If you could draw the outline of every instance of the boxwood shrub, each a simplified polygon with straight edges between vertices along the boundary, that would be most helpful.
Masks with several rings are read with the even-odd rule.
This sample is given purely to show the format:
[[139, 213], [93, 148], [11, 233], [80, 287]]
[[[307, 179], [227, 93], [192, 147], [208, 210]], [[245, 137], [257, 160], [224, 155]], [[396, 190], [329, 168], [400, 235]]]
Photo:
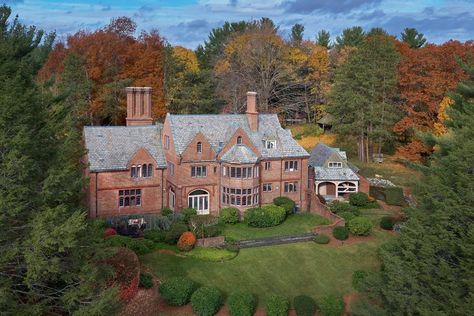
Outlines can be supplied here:
[[369, 202], [369, 198], [367, 194], [363, 192], [359, 192], [355, 193], [351, 193], [349, 196], [349, 200], [350, 204], [358, 207], [362, 207], [366, 206]]
[[274, 205], [283, 207], [288, 215], [294, 213], [295, 208], [296, 204], [294, 201], [287, 197], [275, 197], [277, 198], [273, 199], [273, 203]]
[[394, 226], [395, 222], [395, 218], [392, 216], [383, 216], [380, 221], [380, 227], [383, 229], [388, 230], [392, 230]]
[[355, 213], [351, 212], [343, 212], [338, 215], [341, 216], [346, 222], [346, 223], [356, 217], [358, 216]]
[[304, 295], [299, 295], [294, 298], [293, 303], [294, 308], [297, 316], [313, 316], [315, 312], [317, 307], [316, 303], [314, 299], [308, 296]]
[[159, 288], [159, 292], [163, 298], [167, 301], [169, 305], [178, 306], [182, 306], [188, 303], [195, 288], [195, 285], [193, 281], [189, 279], [181, 277], [175, 277], [167, 280], [162, 283]]
[[148, 289], [153, 287], [153, 278], [151, 273], [145, 272], [141, 272], [143, 273], [140, 273], [139, 287]]
[[229, 307], [229, 311], [231, 316], [252, 316], [254, 313], [256, 305], [256, 301], [255, 296], [250, 293], [246, 292], [233, 292], [229, 297], [227, 302]]
[[191, 304], [193, 310], [197, 316], [211, 316], [215, 314], [219, 309], [222, 303], [222, 296], [218, 289], [213, 287], [201, 287], [192, 294], [191, 299]]
[[181, 213], [184, 217], [184, 222], [187, 223], [188, 223], [191, 217], [195, 215], [197, 215], [197, 211], [195, 209], [191, 208], [185, 208], [181, 210]]
[[317, 234], [313, 239], [316, 243], [321, 244], [328, 244], [330, 240], [329, 236], [328, 236], [324, 234]]
[[356, 217], [348, 222], [347, 225], [348, 228], [351, 233], [358, 236], [369, 236], [373, 225], [370, 219], [365, 217]]
[[136, 253], [137, 255], [141, 255], [149, 253], [154, 249], [154, 242], [150, 240], [146, 239], [137, 239], [129, 237], [118, 235], [108, 237], [105, 241], [106, 245], [112, 247], [125, 247], [130, 249]]
[[354, 206], [348, 203], [344, 202], [337, 201], [333, 201], [329, 206], [330, 210], [334, 213], [337, 214], [345, 212], [353, 212], [357, 210], [357, 207]]
[[162, 211], [160, 212], [162, 216], [167, 216], [173, 213], [173, 210], [169, 208], [166, 207], [160, 210]]
[[220, 222], [226, 224], [234, 224], [239, 222], [240, 218], [240, 213], [238, 209], [233, 207], [227, 207], [229, 208], [225, 208], [221, 209], [219, 217]]
[[171, 226], [170, 230], [166, 232], [165, 241], [166, 243], [171, 244], [176, 244], [179, 238], [184, 232], [188, 231], [188, 227], [185, 224], [177, 223]]
[[349, 236], [349, 231], [346, 227], [338, 226], [333, 229], [333, 235], [336, 239], [341, 240], [346, 240]]
[[329, 295], [322, 298], [319, 308], [322, 316], [339, 316], [343, 313], [345, 305], [343, 299], [332, 295]]
[[282, 207], [274, 205], [266, 205], [260, 208], [253, 208], [247, 209], [244, 215], [245, 220], [249, 226], [256, 227], [268, 227], [275, 226], [281, 224], [285, 220], [286, 216], [286, 211]]
[[144, 232], [144, 238], [147, 239], [152, 240], [152, 241], [157, 243], [160, 242], [164, 242], [166, 237], [166, 231], [159, 230], [155, 230], [148, 230]]
[[266, 306], [266, 308], [267, 316], [287, 316], [288, 314], [289, 304], [290, 306], [288, 299], [284, 297], [276, 295], [272, 295], [268, 300]]

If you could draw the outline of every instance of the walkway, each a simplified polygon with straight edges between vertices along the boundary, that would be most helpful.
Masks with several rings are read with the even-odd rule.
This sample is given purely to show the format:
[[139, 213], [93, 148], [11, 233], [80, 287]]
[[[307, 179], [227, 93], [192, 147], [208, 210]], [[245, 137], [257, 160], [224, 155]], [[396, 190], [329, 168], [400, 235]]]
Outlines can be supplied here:
[[262, 238], [250, 240], [242, 240], [237, 243], [240, 248], [248, 248], [264, 246], [294, 243], [311, 241], [315, 235], [311, 233], [305, 233], [305, 234], [289, 236], [279, 236]]

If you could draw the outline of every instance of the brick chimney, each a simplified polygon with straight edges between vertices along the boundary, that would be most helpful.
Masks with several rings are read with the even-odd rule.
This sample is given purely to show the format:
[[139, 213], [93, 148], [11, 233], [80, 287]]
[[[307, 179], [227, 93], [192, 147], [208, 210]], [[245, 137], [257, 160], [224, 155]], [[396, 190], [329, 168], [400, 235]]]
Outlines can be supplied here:
[[127, 116], [126, 120], [127, 126], [146, 125], [153, 125], [152, 110], [152, 104], [151, 100], [152, 92], [152, 87], [126, 87], [127, 99]]
[[257, 132], [258, 128], [258, 122], [257, 101], [257, 93], [255, 92], [247, 92], [247, 109], [246, 114], [247, 118], [250, 128], [253, 132]]

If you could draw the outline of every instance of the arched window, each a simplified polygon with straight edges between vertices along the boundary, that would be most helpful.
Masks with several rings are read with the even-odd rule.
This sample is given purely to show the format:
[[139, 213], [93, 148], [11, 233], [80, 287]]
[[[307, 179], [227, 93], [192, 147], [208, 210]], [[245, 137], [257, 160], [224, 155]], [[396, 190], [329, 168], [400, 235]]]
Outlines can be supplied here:
[[148, 177], [152, 177], [153, 175], [153, 166], [152, 164], [148, 164]]
[[131, 168], [131, 177], [133, 178], [137, 177], [136, 168], [137, 167], [133, 165]]
[[203, 143], [199, 142], [197, 144], [197, 151], [198, 153], [202, 153], [202, 144]]
[[142, 167], [142, 175], [140, 176], [144, 177], [147, 177], [147, 164], [143, 164]]
[[237, 144], [242, 144], [242, 138], [243, 137], [239, 136], [237, 138]]
[[192, 192], [188, 195], [188, 206], [189, 208], [193, 208], [198, 212], [196, 213], [200, 215], [203, 214], [209, 214], [209, 194], [207, 191], [198, 189]]
[[136, 177], [141, 177], [141, 165], [138, 165], [136, 168]]

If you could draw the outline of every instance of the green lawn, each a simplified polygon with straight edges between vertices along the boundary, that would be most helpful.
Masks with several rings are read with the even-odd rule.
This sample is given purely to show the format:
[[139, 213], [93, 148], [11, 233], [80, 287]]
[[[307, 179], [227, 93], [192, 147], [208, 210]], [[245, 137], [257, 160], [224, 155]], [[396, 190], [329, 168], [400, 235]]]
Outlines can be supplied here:
[[381, 175], [385, 179], [392, 181], [394, 184], [404, 186], [412, 187], [419, 181], [420, 177], [420, 173], [408, 168], [402, 164], [388, 159], [382, 163], [363, 163], [354, 159], [350, 161], [352, 161], [356, 166], [360, 168], [359, 174], [365, 177], [374, 178], [376, 174]]
[[266, 237], [281, 236], [306, 233], [311, 231], [316, 225], [321, 225], [330, 224], [329, 220], [319, 215], [308, 213], [300, 213], [298, 214], [290, 215], [283, 223], [277, 226], [265, 228], [259, 228], [249, 227], [247, 224], [243, 222], [232, 225], [230, 224], [223, 226], [222, 233], [226, 238], [228, 240], [242, 240]]
[[192, 258], [154, 252], [141, 258], [143, 264], [151, 268], [160, 279], [164, 279], [175, 276], [185, 276], [202, 285], [215, 286], [227, 295], [233, 291], [241, 290], [248, 291], [258, 296], [260, 306], [264, 305], [270, 294], [279, 294], [292, 299], [296, 295], [305, 294], [317, 299], [327, 294], [341, 295], [353, 291], [351, 283], [353, 271], [362, 269], [373, 270], [378, 266], [377, 249], [380, 244], [392, 237], [387, 233], [377, 230], [373, 234], [377, 237], [371, 241], [337, 247], [316, 244], [312, 242], [242, 249], [237, 257], [229, 261], [213, 262]]

